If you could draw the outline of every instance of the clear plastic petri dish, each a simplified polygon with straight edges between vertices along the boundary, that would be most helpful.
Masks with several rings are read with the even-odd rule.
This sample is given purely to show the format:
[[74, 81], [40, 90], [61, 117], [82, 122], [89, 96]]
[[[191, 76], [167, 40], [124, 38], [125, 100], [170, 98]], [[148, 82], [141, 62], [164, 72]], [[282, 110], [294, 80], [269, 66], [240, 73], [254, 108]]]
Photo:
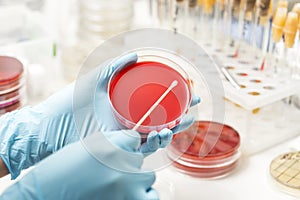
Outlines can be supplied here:
[[138, 55], [138, 61], [135, 63], [114, 72], [109, 81], [108, 88], [108, 92], [112, 109], [117, 120], [123, 125], [131, 129], [135, 127], [142, 118], [164, 93], [169, 89], [171, 84], [175, 81], [177, 81], [177, 85], [170, 90], [162, 100], [137, 128], [136, 130], [142, 133], [148, 133], [154, 130], [159, 131], [165, 128], [173, 128], [180, 122], [182, 118], [188, 111], [191, 100], [191, 90], [188, 75], [176, 60], [183, 59], [170, 52], [159, 49], [140, 49], [135, 51]]
[[193, 125], [188, 129], [174, 136], [172, 142], [167, 151], [169, 157], [173, 162], [173, 164], [177, 170], [185, 174], [200, 178], [213, 179], [224, 177], [232, 172], [238, 165], [241, 154], [239, 150], [240, 142], [240, 137], [237, 131], [230, 126], [215, 122], [207, 121], [195, 121]]

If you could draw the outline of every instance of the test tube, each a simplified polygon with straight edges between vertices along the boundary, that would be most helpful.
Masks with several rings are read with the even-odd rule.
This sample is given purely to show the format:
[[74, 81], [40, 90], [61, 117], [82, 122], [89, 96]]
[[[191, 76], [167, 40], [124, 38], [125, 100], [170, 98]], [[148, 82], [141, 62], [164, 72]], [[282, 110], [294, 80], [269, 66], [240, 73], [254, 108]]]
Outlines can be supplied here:
[[224, 35], [219, 33], [221, 32], [222, 34], [224, 30], [222, 30], [223, 28], [222, 19], [224, 14], [225, 6], [225, 1], [223, 0], [217, 0], [214, 7], [214, 11], [213, 28], [213, 36], [214, 42], [213, 40], [213, 45], [217, 51], [222, 51], [221, 47], [222, 48], [223, 45], [219, 43], [224, 40]]
[[[238, 43], [236, 49], [235, 57], [238, 57], [243, 41], [245, 41], [245, 38], [246, 28], [250, 27], [250, 24], [252, 20], [253, 16], [253, 10], [255, 6], [255, 0], [242, 0], [240, 4], [239, 18], [238, 27]], [[247, 46], [248, 48], [248, 45]]]
[[[293, 12], [297, 13], [298, 15], [298, 21], [300, 21], [300, 3], [295, 3], [297, 4], [294, 4], [292, 11]], [[298, 23], [298, 30], [300, 28]]]
[[[252, 26], [252, 31], [251, 35], [250, 40], [253, 50], [254, 58], [256, 58], [260, 55], [257, 54], [258, 45], [257, 47], [257, 35], [258, 35], [257, 33], [261, 27], [262, 27], [264, 31], [267, 29], [266, 24], [267, 26], [266, 20], [262, 18], [267, 18], [269, 14], [271, 0], [257, 0], [256, 3], [255, 9], [255, 13], [254, 20]], [[261, 36], [264, 37], [265, 33]]]
[[276, 11], [277, 13], [278, 8], [288, 8], [288, 0], [279, 0], [276, 5], [276, 9], [274, 10], [273, 17], [277, 16], [276, 15]]
[[[241, 4], [243, 4], [243, 1], [239, 0], [228, 0], [229, 8], [228, 13], [230, 20], [230, 34], [232, 38], [232, 44], [230, 45], [234, 46], [235, 50], [236, 51], [232, 54], [234, 55], [229, 55], [230, 57], [237, 58], [239, 54], [239, 42], [237, 42], [241, 39], [240, 36], [242, 32], [242, 26], [240, 12]], [[235, 24], [239, 24], [238, 25], [237, 31], [232, 28], [235, 27]]]
[[188, 1], [186, 0], [176, 0], [173, 13], [173, 31], [176, 32], [185, 32], [186, 29], [185, 24], [187, 16], [187, 14], [186, 10]]
[[293, 49], [292, 49], [294, 45], [297, 32], [298, 20], [298, 14], [295, 12], [289, 12], [287, 18], [284, 29], [284, 40], [285, 48], [283, 58], [284, 59], [287, 61], [288, 68], [287, 70], [289, 71], [288, 76], [292, 78], [294, 77], [293, 74], [294, 70], [296, 66], [296, 62], [294, 58], [296, 57], [294, 54]]
[[[270, 63], [270, 67], [272, 71], [271, 74], [273, 75], [277, 75], [278, 71], [277, 65], [278, 65], [279, 56], [276, 48], [276, 44], [280, 42], [283, 34], [283, 29], [286, 21], [287, 15], [287, 8], [283, 7], [279, 7], [275, 13], [275, 15], [273, 18], [272, 25], [271, 44], [271, 53], [274, 58], [275, 56], [275, 63], [271, 62]], [[274, 59], [272, 58], [271, 58], [272, 60]]]
[[197, 18], [199, 14], [198, 12], [197, 1], [198, 0], [189, 0], [188, 3], [188, 16], [187, 23], [188, 21], [187, 29], [187, 33], [193, 37], [191, 38], [195, 38], [196, 37], [197, 27]]
[[216, 0], [202, 0], [202, 7], [201, 20], [202, 34], [202, 42], [206, 43], [204, 44], [210, 46], [212, 41], [211, 40], [212, 25], [211, 21], [213, 20], [213, 8], [215, 1]]
[[299, 80], [300, 78], [300, 52], [299, 54], [300, 50], [300, 3], [296, 3], [295, 5], [294, 3], [294, 6], [292, 10], [292, 12], [296, 12], [298, 15], [298, 37], [296, 38], [297, 40], [297, 46], [295, 48], [297, 49], [296, 53], [297, 51], [296, 60], [296, 65], [294, 66], [293, 73], [293, 79], [295, 79]]
[[[240, 7], [240, 0], [225, 0], [224, 3], [224, 9], [222, 15], [222, 32], [224, 33], [224, 37], [221, 41], [222, 44], [221, 45], [225, 52], [229, 52], [228, 55], [230, 57], [234, 57], [235, 51], [234, 46], [235, 48], [235, 42], [236, 38], [232, 29], [233, 25], [233, 21], [238, 17], [236, 17]], [[222, 2], [220, 2], [221, 7], [222, 6]], [[231, 52], [234, 51], [233, 53]]]
[[170, 29], [171, 19], [171, 0], [157, 0], [157, 13], [159, 21], [159, 24], [161, 28], [165, 28]]
[[266, 58], [268, 54], [269, 41], [272, 21], [273, 2], [273, 0], [270, 0], [269, 2], [269, 6], [268, 10], [264, 8], [261, 8], [259, 15], [260, 16], [259, 23], [263, 28], [263, 33], [261, 43], [262, 54], [263, 56], [262, 61], [259, 67], [261, 71], [263, 71], [265, 67], [265, 64]]

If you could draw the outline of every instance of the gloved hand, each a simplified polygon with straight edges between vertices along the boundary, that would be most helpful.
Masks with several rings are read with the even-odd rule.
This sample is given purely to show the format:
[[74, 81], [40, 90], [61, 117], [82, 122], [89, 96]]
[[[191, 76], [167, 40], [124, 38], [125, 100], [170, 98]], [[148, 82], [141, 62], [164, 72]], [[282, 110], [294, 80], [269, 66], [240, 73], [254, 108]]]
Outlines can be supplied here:
[[[101, 133], [96, 133], [88, 136], [83, 143], [81, 141], [68, 145], [56, 153], [42, 161], [19, 181], [6, 190], [0, 198], [2, 200], [87, 200], [155, 200], [159, 199], [157, 193], [151, 187], [155, 180], [154, 172], [141, 172], [140, 169], [143, 159], [143, 155], [138, 150], [140, 143], [140, 138], [138, 133], [134, 131], [128, 131], [124, 135], [123, 131], [116, 131], [106, 134], [105, 136]], [[114, 165], [123, 167], [120, 169], [115, 169], [110, 167]], [[96, 158], [102, 158], [100, 163]]]
[[[115, 62], [111, 65], [105, 69], [103, 73], [101, 73], [95, 95], [95, 99], [100, 99], [103, 101], [95, 101], [95, 110], [102, 112], [96, 112], [96, 117], [98, 122], [105, 131], [110, 130], [118, 130], [121, 126], [116, 120], [110, 108], [109, 98], [108, 97], [106, 87], [107, 89], [108, 82], [112, 74], [115, 70], [119, 70], [123, 69], [127, 66], [136, 62], [137, 60], [137, 56], [134, 52], [133, 54], [129, 54], [123, 58], [124, 60], [120, 59]], [[194, 120], [193, 116], [185, 115], [182, 120], [180, 124], [175, 127], [171, 130], [166, 128], [159, 132], [155, 131], [150, 132], [147, 137], [147, 141], [141, 145], [140, 151], [146, 156], [156, 151], [157, 149], [166, 147], [171, 142], [173, 135], [179, 132], [188, 128], [192, 124]], [[200, 103], [200, 97], [196, 96], [192, 96], [191, 107], [199, 103]], [[85, 84], [85, 81], [81, 82]]]
[[[105, 63], [80, 78], [75, 82], [50, 97], [45, 101], [38, 105], [33, 107], [26, 107], [20, 110], [5, 115], [0, 118], [0, 156], [6, 165], [13, 179], [17, 177], [22, 169], [25, 169], [33, 165], [47, 156], [68, 144], [79, 140], [80, 136], [85, 137], [90, 134], [98, 131], [105, 132], [116, 130], [123, 129], [113, 116], [109, 103], [109, 98], [107, 92], [107, 85], [109, 78], [114, 70], [123, 68], [137, 61], [137, 55], [133, 53], [120, 58], [110, 64]], [[193, 123], [193, 118], [186, 116], [179, 125], [172, 130], [165, 129], [158, 133], [155, 132], [148, 135], [153, 137], [141, 147], [141, 152], [146, 153], [153, 152], [160, 147], [163, 147], [170, 143], [173, 133], [177, 132], [186, 128]], [[193, 98], [192, 105], [199, 102], [200, 98]]]

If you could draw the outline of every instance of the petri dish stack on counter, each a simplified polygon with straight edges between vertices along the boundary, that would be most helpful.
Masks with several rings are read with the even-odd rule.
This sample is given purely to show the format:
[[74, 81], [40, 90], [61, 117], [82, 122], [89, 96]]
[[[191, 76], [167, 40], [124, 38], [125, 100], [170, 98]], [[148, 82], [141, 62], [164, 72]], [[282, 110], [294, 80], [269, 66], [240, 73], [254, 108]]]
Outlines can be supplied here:
[[21, 107], [24, 102], [25, 98], [25, 83], [24, 68], [22, 63], [17, 59], [13, 57], [7, 56], [0, 56], [0, 115], [17, 109]]
[[194, 177], [208, 179], [215, 179], [225, 177], [235, 170], [238, 165], [240, 159], [241, 153], [239, 149], [240, 145], [240, 137], [237, 131], [227, 125], [210, 121], [195, 121], [193, 125], [188, 129], [174, 136], [171, 144], [168, 148], [168, 156], [173, 162], [173, 166], [180, 172]]
[[163, 50], [150, 50], [144, 49], [142, 50], [137, 50], [138, 60], [139, 61], [114, 72], [109, 81], [108, 91], [110, 100], [111, 107], [116, 119], [125, 127], [136, 130], [141, 133], [148, 133], [154, 130], [159, 131], [165, 128], [172, 128], [179, 124], [183, 116], [188, 112], [191, 101], [191, 86], [188, 75], [180, 65], [171, 58], [175, 55]]
[[129, 30], [131, 22], [133, 15], [133, 0], [125, 0], [121, 1], [117, 0], [109, 0], [111, 1], [103, 0], [79, 0], [79, 25], [78, 32], [80, 38], [91, 40], [89, 39], [101, 40], [106, 39], [116, 34]]

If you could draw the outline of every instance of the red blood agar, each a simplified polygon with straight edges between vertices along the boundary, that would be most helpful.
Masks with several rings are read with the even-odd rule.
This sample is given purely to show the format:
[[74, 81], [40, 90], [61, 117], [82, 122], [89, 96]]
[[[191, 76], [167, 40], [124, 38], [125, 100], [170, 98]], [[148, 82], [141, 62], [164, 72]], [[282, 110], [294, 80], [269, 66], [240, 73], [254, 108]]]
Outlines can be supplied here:
[[21, 92], [20, 94], [23, 84], [24, 86], [23, 75], [23, 64], [17, 59], [13, 57], [5, 56], [0, 56], [0, 114], [14, 110], [20, 107], [22, 99], [21, 98]]
[[236, 130], [229, 126], [215, 122], [201, 121], [197, 121], [188, 129], [175, 135], [169, 148], [169, 157], [174, 161], [173, 163], [176, 168], [185, 173], [193, 176], [207, 178], [213, 178], [225, 175], [232, 171], [237, 166], [239, 155], [240, 137]]
[[168, 128], [172, 128], [180, 122], [181, 117], [188, 109], [191, 97], [188, 81], [175, 69], [162, 63], [149, 61], [144, 61], [133, 64], [113, 75], [109, 85], [109, 95], [114, 112], [121, 123], [129, 128], [133, 128], [133, 127], [168, 88], [173, 81], [177, 79], [178, 83], [151, 113], [137, 130], [146, 133], [154, 130], [158, 130], [166, 127]]
[[14, 102], [13, 104], [11, 104], [8, 106], [1, 108], [0, 109], [0, 115], [7, 113], [5, 112], [10, 112], [19, 108], [20, 108], [22, 103], [19, 101]]
[[19, 79], [23, 72], [23, 66], [21, 62], [15, 58], [7, 56], [0, 56], [0, 85], [2, 85], [10, 83], [15, 81]]

